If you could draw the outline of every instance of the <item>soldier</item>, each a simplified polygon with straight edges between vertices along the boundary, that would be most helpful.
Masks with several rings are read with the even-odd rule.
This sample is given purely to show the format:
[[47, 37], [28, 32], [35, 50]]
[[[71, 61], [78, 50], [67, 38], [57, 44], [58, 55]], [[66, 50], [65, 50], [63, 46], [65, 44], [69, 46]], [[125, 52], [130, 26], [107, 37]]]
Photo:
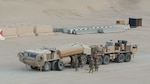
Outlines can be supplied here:
[[82, 68], [83, 66], [83, 64], [82, 61], [83, 63], [82, 58], [80, 55], [79, 60], [79, 67]]
[[75, 71], [78, 71], [78, 67], [79, 63], [78, 58], [79, 57], [75, 56]]
[[97, 56], [95, 59], [95, 65], [94, 63], [95, 67], [95, 71], [98, 71], [98, 67], [99, 69], [98, 64], [98, 60], [99, 60]]
[[75, 68], [75, 58], [76, 57], [72, 56], [71, 67], [71, 68]]
[[89, 73], [93, 72], [91, 73], [93, 73], [94, 65], [94, 61], [92, 57], [91, 57], [89, 65], [90, 70]]

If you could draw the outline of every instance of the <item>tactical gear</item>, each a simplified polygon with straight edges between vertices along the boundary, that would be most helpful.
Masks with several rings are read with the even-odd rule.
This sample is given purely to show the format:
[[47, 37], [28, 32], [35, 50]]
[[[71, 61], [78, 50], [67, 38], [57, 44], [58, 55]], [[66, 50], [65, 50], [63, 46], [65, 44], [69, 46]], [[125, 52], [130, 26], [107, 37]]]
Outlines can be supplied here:
[[82, 68], [83, 66], [83, 60], [81, 56], [79, 58], [79, 67]]
[[78, 70], [79, 61], [76, 55], [75, 60], [75, 71], [79, 71]]
[[93, 73], [94, 65], [94, 61], [92, 57], [90, 60], [90, 62], [89, 66], [90, 70], [89, 73]]
[[98, 71], [98, 67], [99, 69], [98, 64], [98, 60], [99, 60], [97, 56], [95, 59], [95, 65], [94, 63], [95, 67], [95, 71]]

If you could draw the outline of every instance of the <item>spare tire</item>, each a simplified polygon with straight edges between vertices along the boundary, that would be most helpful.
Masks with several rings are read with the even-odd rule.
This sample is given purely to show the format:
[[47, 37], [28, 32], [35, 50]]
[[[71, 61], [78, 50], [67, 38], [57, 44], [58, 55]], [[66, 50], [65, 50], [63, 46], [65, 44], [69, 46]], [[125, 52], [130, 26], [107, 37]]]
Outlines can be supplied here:
[[62, 71], [64, 69], [64, 65], [62, 60], [59, 60], [57, 63], [57, 67], [59, 71]]

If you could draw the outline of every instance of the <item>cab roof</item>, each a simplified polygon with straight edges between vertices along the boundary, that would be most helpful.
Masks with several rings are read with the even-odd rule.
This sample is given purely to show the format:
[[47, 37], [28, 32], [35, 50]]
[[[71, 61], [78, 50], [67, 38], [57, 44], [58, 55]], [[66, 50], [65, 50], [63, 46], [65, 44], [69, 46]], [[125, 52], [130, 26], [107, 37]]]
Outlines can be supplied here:
[[52, 52], [46, 49], [32, 49], [30, 50], [25, 50], [25, 52], [36, 53], [38, 54], [43, 53], [50, 53]]

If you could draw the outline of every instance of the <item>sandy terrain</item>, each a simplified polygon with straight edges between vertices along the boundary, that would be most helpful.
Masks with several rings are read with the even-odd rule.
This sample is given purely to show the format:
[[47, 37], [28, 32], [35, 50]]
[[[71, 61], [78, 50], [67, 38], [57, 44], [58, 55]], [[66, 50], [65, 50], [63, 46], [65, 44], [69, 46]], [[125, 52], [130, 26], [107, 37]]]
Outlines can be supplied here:
[[34, 23], [32, 24], [50, 23], [53, 25], [66, 25], [93, 24], [110, 24], [115, 23], [115, 20], [119, 19], [123, 19], [127, 21], [129, 17], [141, 17], [144, 19], [150, 19], [149, 16], [150, 12], [149, 11], [150, 6], [149, 5], [150, 1], [148, 0], [131, 0], [133, 1], [127, 0], [87, 0], [41, 0], [0, 0], [0, 23], [3, 24], [17, 24], [24, 23], [28, 24]]
[[[149, 50], [150, 42], [150, 34], [149, 23], [150, 21], [149, 0], [87, 0], [29, 0], [0, 0], [0, 24], [29, 23], [37, 24], [46, 23], [50, 23], [55, 26], [62, 25], [78, 25], [101, 24], [114, 24], [117, 19], [123, 19], [127, 22], [129, 17], [139, 17], [143, 18], [143, 26], [139, 28], [128, 30], [122, 33], [98, 34], [76, 35], [71, 35], [59, 33], [55, 33], [53, 36], [47, 35], [48, 36], [29, 37], [11, 38], [4, 41], [0, 41], [0, 83], [3, 84], [63, 84], [101, 84], [99, 83], [108, 84], [150, 84], [149, 76], [150, 78], [150, 54]], [[33, 71], [29, 67], [26, 69], [24, 64], [19, 61], [17, 56], [16, 56], [19, 51], [44, 47], [55, 47], [70, 43], [98, 44], [104, 44], [104, 42], [111, 39], [114, 40], [123, 39], [127, 40], [132, 43], [138, 44], [138, 52], [132, 60], [131, 62], [127, 63], [112, 63], [105, 65], [100, 66], [99, 72], [95, 72], [92, 74], [87, 73], [89, 69], [87, 65], [82, 69], [77, 72], [73, 69], [67, 68], [63, 71], [53, 71], [45, 72]]]
[[[97, 84], [101, 83], [110, 84], [108, 83], [115, 84], [139, 84], [143, 83], [145, 84], [149, 84], [150, 80], [149, 81], [150, 71], [150, 65], [149, 58], [150, 60], [149, 51], [149, 46], [150, 40], [149, 29], [143, 27], [137, 29], [129, 30], [123, 33], [100, 34], [82, 35], [76, 35], [78, 36], [63, 34], [57, 33], [53, 36], [49, 36], [29, 37], [25, 37], [8, 39], [0, 42], [1, 45], [0, 50], [1, 51], [0, 56], [1, 56], [0, 63], [0, 79], [1, 83], [6, 84], [42, 84], [40, 83], [49, 84], [49, 83], [56, 84], [89, 84], [93, 83]], [[115, 40], [120, 39], [125, 39], [133, 43], [139, 44], [139, 48], [138, 52], [134, 58], [132, 58], [132, 61], [128, 63], [111, 63], [108, 65], [104, 65], [100, 66], [100, 71], [95, 73], [91, 74], [88, 73], [88, 66], [86, 66], [82, 69], [78, 70], [80, 71], [76, 73], [74, 69], [67, 68], [66, 67], [64, 71], [54, 71], [44, 72], [34, 71], [29, 68], [29, 67], [26, 69], [24, 64], [20, 63], [16, 55], [17, 53], [18, 52], [22, 50], [38, 48], [46, 46], [49, 47], [55, 47], [66, 44], [70, 43], [74, 43], [95, 44], [101, 44], [105, 41], [111, 39]]]

